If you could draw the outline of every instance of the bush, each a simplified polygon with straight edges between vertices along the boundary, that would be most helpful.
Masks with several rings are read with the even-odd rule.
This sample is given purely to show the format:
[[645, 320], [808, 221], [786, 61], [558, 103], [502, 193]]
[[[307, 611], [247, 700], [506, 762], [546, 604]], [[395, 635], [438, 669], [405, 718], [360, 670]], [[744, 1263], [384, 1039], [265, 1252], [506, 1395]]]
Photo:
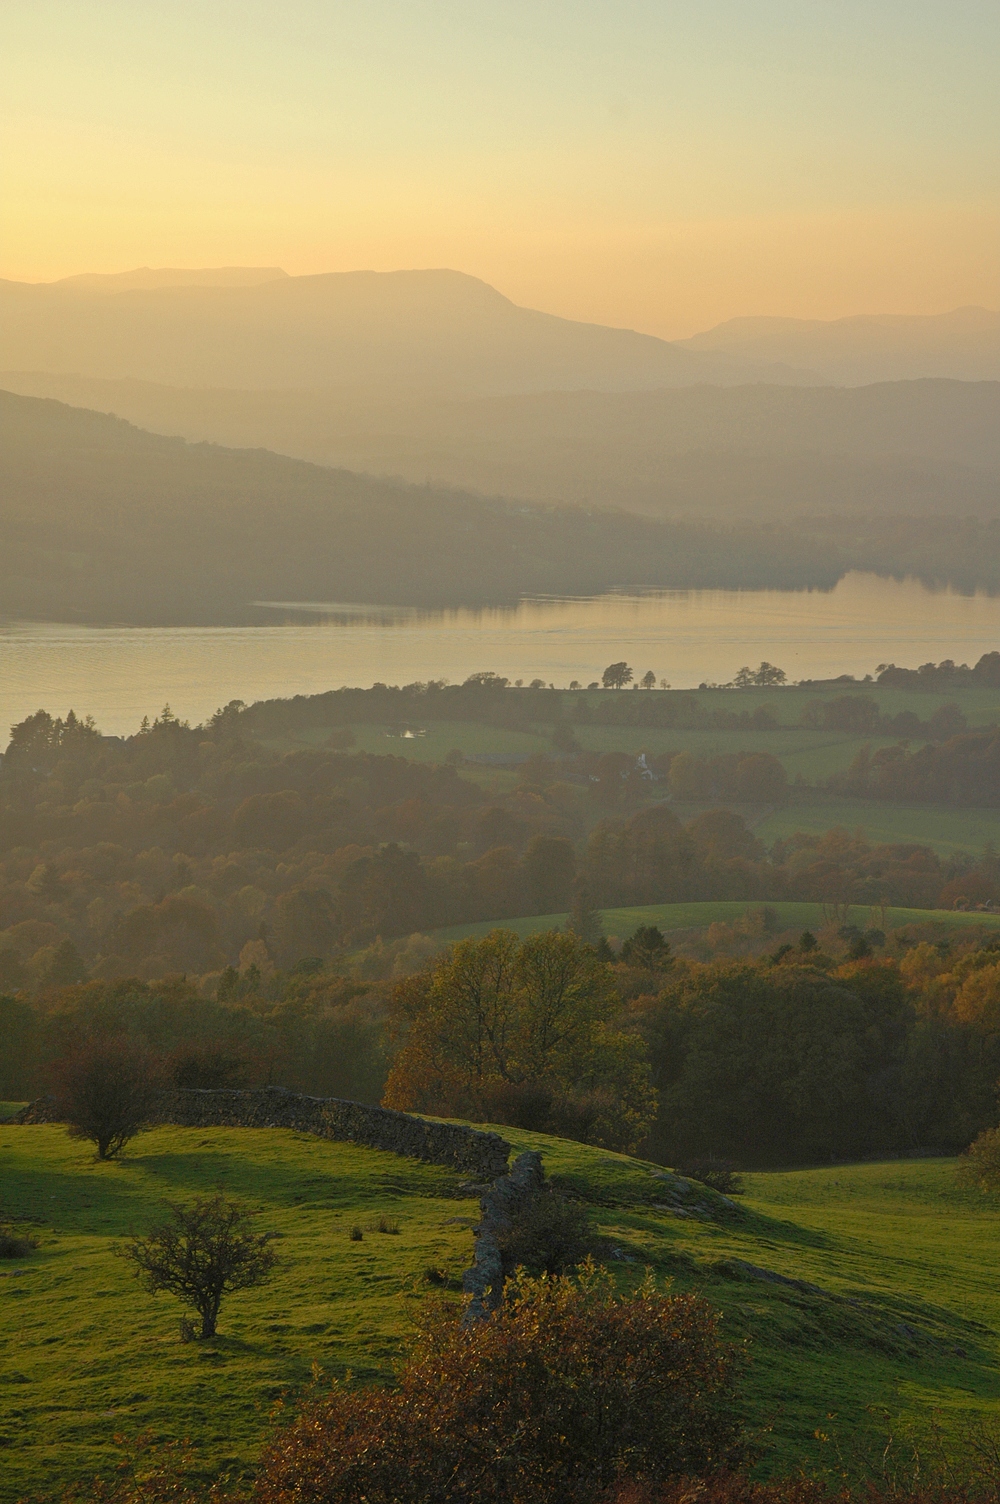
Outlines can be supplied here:
[[166, 1290], [197, 1311], [201, 1319], [201, 1338], [213, 1338], [223, 1295], [260, 1285], [270, 1277], [278, 1258], [269, 1245], [275, 1234], [255, 1231], [253, 1212], [219, 1192], [210, 1197], [197, 1198], [190, 1208], [167, 1202], [172, 1218], [144, 1239], [133, 1235], [117, 1252], [130, 1263], [150, 1294]]
[[683, 1166], [677, 1166], [677, 1173], [689, 1179], [695, 1180], [724, 1195], [731, 1196], [743, 1194], [744, 1186], [737, 1164], [731, 1160], [707, 1157], [688, 1160]]
[[31, 1236], [20, 1233], [13, 1227], [7, 1224], [0, 1224], [0, 1258], [21, 1258], [26, 1257], [38, 1247], [38, 1240]]
[[144, 1048], [126, 1039], [93, 1040], [57, 1062], [53, 1070], [57, 1115], [68, 1124], [70, 1136], [94, 1142], [99, 1160], [117, 1157], [128, 1142], [146, 1126], [160, 1085], [156, 1062]]
[[659, 1480], [690, 1472], [712, 1472], [738, 1459], [742, 1433], [732, 1411], [738, 1352], [720, 1343], [717, 1315], [698, 1296], [665, 1296], [649, 1279], [634, 1295], [616, 1296], [611, 1277], [589, 1265], [579, 1280], [520, 1277], [508, 1285], [504, 1306], [492, 1319], [464, 1326], [455, 1307], [424, 1308], [420, 1332], [395, 1389], [334, 1387], [300, 1405], [292, 1421], [265, 1448], [256, 1488], [257, 1504], [282, 1504], [293, 1498], [319, 1504], [417, 1504], [475, 1499], [478, 1503], [595, 1504], [616, 1480], [636, 1476]]
[[545, 1186], [530, 1198], [506, 1232], [498, 1239], [506, 1277], [520, 1267], [532, 1275], [558, 1276], [568, 1273], [583, 1261], [591, 1250], [589, 1227], [584, 1209], [562, 1197], [549, 1186]]
[[965, 1152], [960, 1161], [957, 1173], [961, 1182], [974, 1187], [985, 1193], [1000, 1191], [1000, 1129], [990, 1129], [982, 1133]]

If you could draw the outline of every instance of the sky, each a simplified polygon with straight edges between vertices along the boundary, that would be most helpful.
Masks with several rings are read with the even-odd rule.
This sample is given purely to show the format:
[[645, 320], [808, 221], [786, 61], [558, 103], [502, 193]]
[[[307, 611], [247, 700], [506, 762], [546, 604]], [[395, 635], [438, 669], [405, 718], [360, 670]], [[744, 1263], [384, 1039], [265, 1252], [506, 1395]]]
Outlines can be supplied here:
[[332, 0], [3, 0], [0, 28], [0, 276], [33, 281], [142, 266], [279, 265], [291, 274], [446, 265], [482, 277], [518, 302], [567, 316], [681, 337], [734, 316], [764, 314], [827, 319], [858, 313], [932, 313], [967, 304], [1000, 305], [1000, 3], [990, 0]]

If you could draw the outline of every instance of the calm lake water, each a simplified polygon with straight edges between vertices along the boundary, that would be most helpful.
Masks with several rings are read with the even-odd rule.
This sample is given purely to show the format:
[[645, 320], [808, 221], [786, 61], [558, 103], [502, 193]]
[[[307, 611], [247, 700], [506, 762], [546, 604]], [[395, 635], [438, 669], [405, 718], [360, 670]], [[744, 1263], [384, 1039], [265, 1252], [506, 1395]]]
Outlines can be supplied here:
[[364, 606], [316, 607], [316, 621], [284, 624], [276, 607], [276, 625], [241, 628], [123, 628], [16, 622], [0, 623], [0, 746], [7, 727], [41, 707], [55, 714], [91, 714], [105, 733], [130, 733], [169, 702], [176, 714], [196, 724], [233, 697], [247, 701], [321, 691], [346, 685], [399, 684], [432, 678], [457, 682], [484, 668], [527, 682], [536, 677], [560, 686], [598, 679], [607, 663], [626, 658], [639, 677], [649, 668], [676, 688], [729, 680], [740, 666], [768, 659], [794, 679], [870, 673], [883, 661], [909, 666], [944, 658], [973, 662], [985, 651], [1000, 648], [1000, 598], [929, 591], [915, 581], [893, 582], [858, 573], [847, 576], [832, 592], [694, 591], [565, 600], [527, 600], [511, 610], [429, 612]]

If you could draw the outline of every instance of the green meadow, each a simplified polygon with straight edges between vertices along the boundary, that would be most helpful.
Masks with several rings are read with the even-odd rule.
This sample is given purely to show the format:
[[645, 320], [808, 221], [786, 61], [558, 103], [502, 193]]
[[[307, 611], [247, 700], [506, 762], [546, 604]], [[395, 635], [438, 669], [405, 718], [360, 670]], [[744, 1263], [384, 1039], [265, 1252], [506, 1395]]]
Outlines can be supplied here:
[[1000, 810], [936, 805], [908, 805], [835, 798], [820, 794], [814, 799], [798, 793], [789, 805], [767, 811], [762, 818], [747, 817], [756, 835], [768, 848], [779, 837], [786, 838], [798, 832], [819, 835], [836, 826], [852, 832], [861, 830], [872, 844], [921, 843], [946, 857], [961, 851], [978, 857], [989, 842], [1000, 849]]
[[[703, 928], [715, 922], [732, 922], [764, 906], [742, 900], [711, 900], [702, 902], [665, 904], [603, 909], [601, 913], [603, 932], [608, 936], [626, 937], [641, 925], [654, 925], [664, 932]], [[471, 923], [434, 930], [433, 937], [445, 944], [470, 937], [478, 938], [497, 928], [511, 929], [522, 938], [564, 925], [569, 917], [568, 912]], [[944, 910], [932, 910], [893, 907], [885, 909], [885, 923], [890, 929], [909, 924], [938, 924], [961, 927], [975, 924], [995, 929], [1000, 923], [1000, 915]], [[827, 921], [821, 904], [800, 902], [776, 902], [766, 905], [777, 914], [777, 930], [818, 930]], [[881, 911], [857, 905], [849, 912], [848, 921], [863, 927], [882, 924]]]
[[[245, 1474], [257, 1455], [276, 1401], [309, 1385], [314, 1365], [331, 1375], [388, 1381], [418, 1302], [456, 1284], [470, 1258], [477, 1203], [459, 1192], [459, 1175], [387, 1154], [280, 1130], [158, 1129], [137, 1139], [121, 1163], [100, 1164], [58, 1126], [0, 1126], [5, 1211], [32, 1220], [40, 1248], [0, 1268], [0, 1327], [3, 1343], [0, 1498], [8, 1502], [111, 1467], [115, 1432], [191, 1438], [204, 1473]], [[936, 1414], [953, 1434], [968, 1415], [997, 1414], [1000, 1401], [1000, 1222], [995, 1206], [955, 1186], [953, 1161], [926, 1160], [751, 1175], [740, 1215], [703, 1193], [719, 1217], [679, 1216], [663, 1204], [655, 1166], [565, 1141], [503, 1129], [516, 1148], [541, 1147], [548, 1173], [587, 1205], [600, 1255], [627, 1288], [648, 1268], [680, 1289], [697, 1288], [723, 1312], [725, 1333], [748, 1346], [747, 1411], [755, 1425], [770, 1427], [762, 1470], [828, 1464], [837, 1441], [871, 1427], [871, 1406], [925, 1426]], [[112, 1252], [117, 1238], [152, 1225], [164, 1197], [183, 1200], [220, 1186], [247, 1199], [280, 1236], [281, 1267], [271, 1285], [229, 1298], [214, 1342], [181, 1342], [179, 1305], [168, 1296], [146, 1296]], [[366, 1229], [361, 1243], [349, 1239], [351, 1225], [366, 1227], [381, 1215], [400, 1225], [397, 1236]], [[774, 1283], [751, 1275], [748, 1264], [800, 1283]]]

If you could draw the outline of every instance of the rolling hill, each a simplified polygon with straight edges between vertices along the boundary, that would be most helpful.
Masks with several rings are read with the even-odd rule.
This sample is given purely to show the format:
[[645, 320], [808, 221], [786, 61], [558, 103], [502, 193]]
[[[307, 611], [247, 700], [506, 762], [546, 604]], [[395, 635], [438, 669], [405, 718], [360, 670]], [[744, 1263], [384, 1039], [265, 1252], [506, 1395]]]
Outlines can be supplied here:
[[[34, 1497], [114, 1467], [114, 1434], [191, 1438], [199, 1477], [246, 1478], [267, 1433], [275, 1400], [303, 1392], [314, 1363], [330, 1378], [389, 1379], [415, 1304], [446, 1286], [453, 1293], [470, 1256], [478, 1205], [453, 1172], [385, 1153], [278, 1129], [156, 1129], [136, 1140], [122, 1162], [99, 1163], [58, 1125], [2, 1126], [5, 1212], [27, 1220], [41, 1247], [5, 1267], [0, 1306], [5, 1352], [0, 1501]], [[622, 1288], [634, 1288], [647, 1268], [679, 1290], [697, 1289], [722, 1312], [726, 1338], [751, 1341], [745, 1407], [752, 1424], [768, 1427], [762, 1472], [841, 1466], [845, 1441], [856, 1459], [886, 1426], [938, 1427], [945, 1445], [953, 1445], [966, 1417], [996, 1418], [1000, 1353], [996, 1208], [991, 1201], [957, 1188], [950, 1160], [917, 1160], [751, 1175], [741, 1216], [678, 1216], [663, 1202], [653, 1165], [562, 1140], [503, 1128], [514, 1149], [540, 1148], [548, 1175], [584, 1204], [601, 1252]], [[184, 1343], [178, 1337], [179, 1304], [144, 1294], [112, 1251], [116, 1240], [161, 1218], [163, 1198], [184, 1200], [219, 1187], [249, 1200], [280, 1238], [281, 1269], [271, 1284], [228, 1300], [215, 1341]], [[371, 1224], [387, 1214], [400, 1233], [382, 1237]], [[359, 1243], [348, 1236], [354, 1223], [369, 1228]]]
[[149, 434], [118, 419], [48, 401], [0, 393], [0, 614], [49, 619], [156, 623], [257, 621], [254, 602], [364, 602], [436, 606], [515, 602], [523, 593], [597, 594], [611, 589], [682, 586], [831, 586], [842, 570], [827, 547], [791, 540], [776, 552], [771, 534], [761, 529], [723, 535], [708, 528], [665, 524], [617, 513], [525, 505], [327, 469], [259, 450], [232, 450]]

